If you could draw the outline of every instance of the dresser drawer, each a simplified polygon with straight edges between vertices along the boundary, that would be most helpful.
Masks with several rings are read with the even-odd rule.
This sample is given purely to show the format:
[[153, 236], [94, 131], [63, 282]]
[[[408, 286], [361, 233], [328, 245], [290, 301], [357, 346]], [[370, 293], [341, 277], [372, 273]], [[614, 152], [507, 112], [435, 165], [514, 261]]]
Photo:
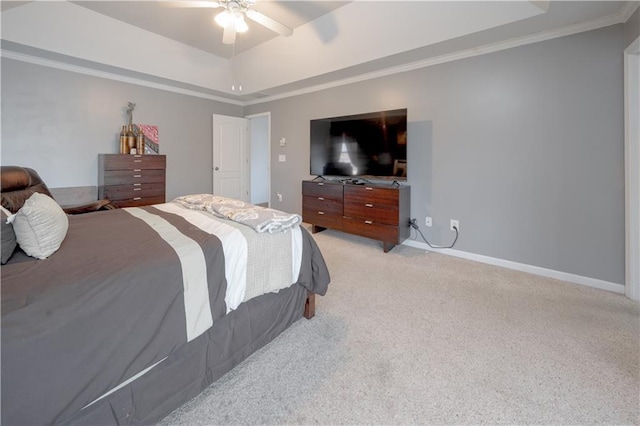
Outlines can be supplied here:
[[399, 243], [398, 239], [399, 235], [399, 231], [397, 226], [391, 226], [370, 220], [366, 220], [349, 217], [343, 217], [343, 225], [345, 229], [348, 229], [348, 232], [362, 236], [371, 238], [395, 244]]
[[126, 199], [118, 200], [112, 202], [119, 207], [136, 207], [157, 204], [165, 203], [165, 196], [164, 195], [160, 196], [140, 197], [135, 197]]
[[343, 224], [343, 219], [342, 212], [338, 213], [332, 212], [328, 212], [321, 210], [309, 209], [305, 206], [303, 209], [303, 222], [322, 227], [327, 228], [338, 230], [342, 230]]
[[397, 226], [399, 218], [398, 207], [396, 206], [390, 206], [382, 204], [378, 204], [374, 201], [366, 202], [347, 200], [345, 198], [344, 209], [344, 216], [367, 220], [388, 225]]
[[140, 183], [160, 183], [164, 184], [165, 180], [165, 170], [157, 170], [109, 170], [104, 172], [103, 183], [105, 186], [116, 185], [122, 185]]
[[316, 182], [312, 182], [304, 181], [302, 184], [302, 192], [303, 196], [320, 197], [327, 199], [331, 199], [338, 200], [342, 203], [343, 195], [343, 185], [338, 183]]
[[165, 187], [164, 183], [154, 183], [146, 184], [140, 183], [138, 184], [116, 185], [106, 186], [104, 189], [104, 197], [112, 201], [127, 199], [131, 199], [137, 197], [164, 196], [165, 194]]
[[111, 154], [104, 154], [102, 159], [103, 163], [103, 167], [105, 171], [112, 170], [123, 170], [146, 169], [159, 169], [164, 170], [166, 167], [166, 156], [162, 155], [133, 155]]
[[350, 185], [344, 187], [344, 202], [351, 202], [364, 205], [365, 204], [383, 205], [385, 206], [398, 207], [399, 197], [399, 192], [397, 189], [374, 187], [376, 186], [358, 185]]
[[311, 210], [321, 211], [328, 214], [336, 214], [342, 216], [343, 212], [343, 206], [341, 202], [336, 200], [328, 199], [321, 197], [315, 197], [303, 196], [303, 203], [304, 209]]

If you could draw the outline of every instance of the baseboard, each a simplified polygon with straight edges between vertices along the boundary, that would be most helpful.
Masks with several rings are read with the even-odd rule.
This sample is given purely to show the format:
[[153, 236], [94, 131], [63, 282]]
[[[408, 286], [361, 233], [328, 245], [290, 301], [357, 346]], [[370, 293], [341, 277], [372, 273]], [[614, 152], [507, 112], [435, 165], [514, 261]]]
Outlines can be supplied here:
[[625, 294], [625, 286], [623, 285], [602, 280], [559, 271], [491, 257], [462, 251], [453, 249], [435, 249], [428, 246], [427, 244], [411, 240], [405, 240], [402, 244], [431, 252], [435, 252], [475, 261], [505, 268], [529, 273], [555, 279], [613, 292], [621, 294]]

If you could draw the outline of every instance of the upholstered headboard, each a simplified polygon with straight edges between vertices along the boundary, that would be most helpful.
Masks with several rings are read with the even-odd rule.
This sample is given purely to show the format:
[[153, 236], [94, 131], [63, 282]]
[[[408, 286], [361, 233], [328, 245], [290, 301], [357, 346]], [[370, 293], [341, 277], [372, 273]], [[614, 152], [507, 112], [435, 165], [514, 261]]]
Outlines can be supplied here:
[[1, 184], [1, 205], [13, 213], [15, 213], [22, 207], [24, 203], [33, 193], [38, 192], [49, 196], [53, 198], [48, 188], [36, 171], [30, 168], [15, 166], [0, 166]]

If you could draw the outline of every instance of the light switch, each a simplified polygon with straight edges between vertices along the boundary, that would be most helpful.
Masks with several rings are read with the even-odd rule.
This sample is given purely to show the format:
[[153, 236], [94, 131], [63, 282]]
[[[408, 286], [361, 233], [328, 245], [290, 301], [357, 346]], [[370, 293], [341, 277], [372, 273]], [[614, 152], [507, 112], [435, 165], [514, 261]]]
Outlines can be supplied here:
[[286, 140], [283, 136], [280, 140], [280, 146], [282, 147], [286, 146]]
[[279, 157], [279, 162], [286, 162], [286, 155], [282, 154], [280, 154]]

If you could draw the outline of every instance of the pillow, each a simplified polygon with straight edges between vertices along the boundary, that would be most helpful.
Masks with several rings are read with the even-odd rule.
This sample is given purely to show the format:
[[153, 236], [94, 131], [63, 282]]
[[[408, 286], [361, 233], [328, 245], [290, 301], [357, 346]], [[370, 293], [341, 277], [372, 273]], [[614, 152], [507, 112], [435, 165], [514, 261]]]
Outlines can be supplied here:
[[23, 206], [15, 215], [13, 219], [13, 226], [17, 241], [21, 249], [28, 255], [40, 259], [44, 259], [52, 255], [60, 246], [66, 235], [68, 228], [68, 218], [60, 206], [50, 196], [35, 192], [30, 198], [26, 200]]
[[10, 222], [13, 218], [13, 214], [2, 206], [0, 206], [1, 214], [0, 233], [1, 243], [0, 241], [1, 255], [1, 264], [5, 264], [12, 255], [17, 245], [16, 237], [13, 226]]

